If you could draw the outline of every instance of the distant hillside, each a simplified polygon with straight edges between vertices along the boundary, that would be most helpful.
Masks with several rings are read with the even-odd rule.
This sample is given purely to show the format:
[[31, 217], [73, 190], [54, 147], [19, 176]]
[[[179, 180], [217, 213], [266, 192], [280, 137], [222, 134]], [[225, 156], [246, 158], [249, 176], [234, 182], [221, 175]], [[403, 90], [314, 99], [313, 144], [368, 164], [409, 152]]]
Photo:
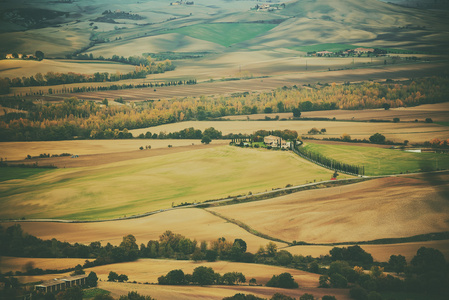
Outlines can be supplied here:
[[395, 4], [407, 7], [411, 7], [429, 9], [449, 9], [449, 2], [446, 0], [381, 0], [381, 1]]
[[447, 30], [449, 24], [445, 15], [433, 12], [403, 7], [374, 0], [297, 0], [286, 4], [285, 9], [279, 11], [279, 14], [290, 17], [288, 21], [283, 22], [277, 27], [258, 39], [251, 40], [246, 46], [259, 47], [263, 45], [273, 47], [290, 47], [326, 43], [347, 43], [368, 45], [382, 47], [397, 47], [406, 49], [423, 50], [442, 52], [449, 44], [449, 36]]

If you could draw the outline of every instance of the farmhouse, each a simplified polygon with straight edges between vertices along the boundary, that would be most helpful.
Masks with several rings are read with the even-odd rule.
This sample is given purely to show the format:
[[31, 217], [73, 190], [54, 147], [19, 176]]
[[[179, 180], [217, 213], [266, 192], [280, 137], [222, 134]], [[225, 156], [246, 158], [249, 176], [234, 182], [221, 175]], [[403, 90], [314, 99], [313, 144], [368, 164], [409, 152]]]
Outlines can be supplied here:
[[358, 53], [371, 53], [375, 51], [373, 48], [357, 48], [353, 50], [355, 51], [353, 52]]
[[264, 137], [264, 142], [267, 146], [284, 148], [288, 148], [290, 147], [290, 143], [286, 141], [279, 137], [271, 135]]
[[87, 275], [83, 275], [73, 276], [60, 278], [56, 278], [52, 280], [45, 281], [41, 284], [35, 285], [35, 289], [38, 291], [49, 292], [53, 292], [60, 291], [64, 290], [73, 286], [81, 285], [85, 285], [86, 281]]
[[331, 56], [329, 55], [333, 54], [333, 52], [327, 51], [320, 51], [315, 53], [317, 54], [315, 55], [320, 56]]

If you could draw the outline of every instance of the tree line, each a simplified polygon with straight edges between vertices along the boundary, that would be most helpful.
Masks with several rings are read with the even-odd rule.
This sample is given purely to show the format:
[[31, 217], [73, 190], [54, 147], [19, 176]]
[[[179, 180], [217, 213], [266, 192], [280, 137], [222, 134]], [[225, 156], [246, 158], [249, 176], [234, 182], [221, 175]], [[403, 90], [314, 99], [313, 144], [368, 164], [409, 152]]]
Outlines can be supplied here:
[[325, 166], [333, 170], [336, 170], [342, 172], [354, 174], [359, 175], [365, 175], [365, 170], [364, 166], [353, 165], [340, 162], [330, 158], [324, 156], [319, 153], [314, 152], [308, 150], [303, 147], [299, 146], [299, 147], [295, 146], [293, 151], [299, 155], [315, 162]]
[[[170, 123], [192, 120], [213, 120], [232, 115], [264, 113], [267, 109], [274, 113], [281, 112], [292, 112], [294, 108], [297, 116], [299, 110], [305, 111], [328, 107], [334, 103], [337, 108], [347, 109], [380, 108], [386, 101], [393, 107], [442, 102], [447, 100], [446, 94], [449, 93], [449, 77], [432, 77], [401, 83], [380, 83], [366, 82], [361, 84], [282, 88], [270, 92], [260, 93], [244, 93], [232, 96], [207, 97], [203, 96], [198, 98], [190, 97], [168, 101], [160, 101], [152, 100], [128, 103], [120, 106], [108, 106], [98, 103], [70, 98], [61, 103], [43, 104], [24, 101], [19, 97], [6, 97], [0, 98], [0, 102], [2, 106], [18, 109], [24, 109], [24, 113], [8, 114], [0, 119], [0, 141], [43, 140], [54, 140], [80, 138], [89, 138], [102, 131], [144, 128]], [[49, 111], [58, 112], [57, 118], [48, 113]], [[71, 103], [67, 109], [67, 102]]]
[[137, 65], [134, 71], [126, 73], [120, 73], [96, 72], [93, 74], [84, 74], [72, 72], [64, 73], [54, 72], [50, 71], [44, 74], [40, 73], [37, 73], [33, 76], [28, 77], [0, 78], [0, 94], [8, 94], [11, 87], [49, 86], [67, 84], [78, 83], [101, 82], [113, 82], [128, 79], [146, 78], [146, 75], [153, 74], [164, 73], [167, 71], [174, 70], [175, 68], [171, 61], [167, 60], [163, 62], [151, 62], [147, 65]]
[[[438, 250], [431, 248], [421, 247], [409, 264], [402, 255], [392, 255], [388, 262], [374, 262], [373, 257], [358, 245], [345, 247], [333, 247], [327, 255], [316, 258], [309, 256], [293, 255], [286, 250], [278, 250], [277, 244], [270, 242], [264, 246], [260, 246], [256, 253], [247, 252], [247, 243], [243, 239], [227, 240], [223, 237], [208, 243], [204, 241], [199, 243], [182, 235], [167, 231], [162, 234], [158, 240], [151, 240], [138, 246], [133, 235], [125, 236], [119, 246], [113, 246], [109, 243], [103, 247], [100, 242], [94, 242], [89, 245], [77, 244], [71, 244], [54, 239], [45, 241], [23, 232], [20, 225], [14, 225], [7, 228], [0, 227], [0, 256], [41, 257], [89, 258], [82, 267], [87, 268], [99, 265], [135, 260], [139, 258], [166, 258], [182, 260], [207, 261], [225, 260], [230, 261], [284, 266], [289, 268], [298, 269], [322, 275], [319, 283], [321, 287], [345, 288], [352, 284], [354, 291], [354, 299], [366, 299], [369, 293], [397, 292], [414, 293], [433, 295], [447, 295], [449, 287], [446, 283], [449, 279], [449, 266], [443, 254]], [[385, 274], [386, 271], [405, 275], [403, 279]], [[168, 285], [171, 280], [170, 275], [160, 280]], [[274, 277], [273, 284], [280, 280]]]

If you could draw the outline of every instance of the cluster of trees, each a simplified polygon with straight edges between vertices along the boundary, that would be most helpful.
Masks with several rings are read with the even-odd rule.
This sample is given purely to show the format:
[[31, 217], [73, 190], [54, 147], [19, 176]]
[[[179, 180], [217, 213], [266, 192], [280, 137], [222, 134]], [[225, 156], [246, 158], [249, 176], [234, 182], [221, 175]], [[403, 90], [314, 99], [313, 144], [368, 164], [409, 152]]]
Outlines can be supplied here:
[[[252, 294], [246, 294], [238, 293], [233, 296], [223, 298], [223, 300], [268, 300], [265, 298], [261, 298]], [[299, 300], [319, 300], [317, 299], [326, 300], [336, 300], [335, 296], [324, 295], [323, 297], [319, 298], [315, 298], [312, 294], [306, 293], [299, 297]], [[269, 299], [272, 300], [296, 300], [296, 298], [280, 293], [276, 293]]]
[[238, 272], [229, 272], [222, 275], [215, 273], [211, 267], [198, 266], [200, 267], [195, 268], [192, 274], [186, 274], [180, 269], [170, 271], [164, 276], [160, 276], [158, 279], [158, 283], [162, 285], [191, 285], [189, 284], [205, 286], [206, 285], [222, 284], [227, 285], [233, 285], [246, 282], [246, 278], [242, 273]]
[[[108, 129], [117, 130], [142, 128], [189, 120], [202, 120], [220, 118], [227, 115], [248, 114], [260, 113], [269, 110], [273, 112], [289, 112], [300, 107], [302, 111], [318, 109], [315, 105], [322, 105], [326, 107], [332, 103], [336, 103], [337, 108], [353, 109], [381, 107], [383, 103], [390, 102], [392, 107], [447, 101], [445, 96], [449, 91], [449, 77], [433, 77], [406, 83], [365, 83], [354, 85], [330, 85], [325, 87], [305, 88], [280, 88], [268, 93], [242, 94], [234, 97], [228, 96], [175, 99], [171, 101], [146, 101], [120, 106], [103, 106], [97, 103], [82, 101], [72, 98], [72, 102], [76, 103], [76, 109], [67, 111], [58, 117], [54, 117], [44, 111], [64, 110], [64, 104], [59, 103], [49, 104], [37, 104], [30, 110], [23, 114], [4, 117], [0, 121], [0, 141], [27, 140], [52, 140], [77, 138], [91, 138], [91, 131], [100, 132]], [[18, 100], [5, 107], [20, 108], [23, 101]], [[79, 110], [83, 111], [82, 115]]]
[[118, 275], [116, 272], [110, 271], [110, 273], [108, 275], [108, 281], [115, 282], [124, 282], [129, 280], [128, 276], [124, 274], [122, 274]]
[[270, 287], [289, 288], [289, 289], [294, 288], [298, 288], [298, 284], [295, 282], [293, 276], [289, 273], [285, 272], [279, 275], [273, 275], [273, 276], [266, 284], [266, 286]]
[[96, 258], [92, 261], [85, 260], [84, 268], [113, 263], [136, 260], [139, 256], [139, 249], [136, 243], [135, 237], [131, 235], [125, 236], [119, 246], [114, 246], [108, 243], [106, 246], [102, 246], [100, 242], [93, 242], [89, 245], [79, 244], [80, 243], [71, 244], [67, 242], [62, 242], [55, 239], [49, 240], [43, 240], [24, 232], [19, 224], [6, 228], [0, 227], [0, 256], [7, 256], [28, 257], [49, 258]]
[[341, 172], [351, 173], [358, 175], [364, 175], [365, 171], [364, 166], [353, 165], [340, 162], [330, 158], [324, 156], [319, 153], [314, 152], [310, 151], [303, 147], [295, 147], [293, 151], [299, 155], [306, 158], [311, 160], [317, 163], [325, 166], [333, 170], [337, 170]]
[[[404, 256], [400, 255], [392, 255], [388, 262], [377, 264], [373, 263], [372, 256], [358, 246], [354, 246], [346, 248], [333, 248], [330, 252], [332, 261], [328, 269], [321, 269], [319, 273], [324, 274], [319, 278], [320, 287], [346, 288], [351, 284], [353, 287], [350, 292], [352, 298], [360, 300], [375, 299], [383, 299], [380, 293], [391, 292], [397, 292], [413, 294], [426, 294], [432, 297], [436, 297], [448, 294], [449, 290], [447, 283], [449, 279], [449, 267], [442, 253], [436, 249], [421, 247], [408, 265]], [[400, 277], [385, 274], [384, 271], [396, 272], [398, 274], [404, 274]], [[368, 269], [369, 273], [364, 272]]]
[[212, 127], [208, 128], [203, 131], [190, 127], [177, 132], [169, 132], [171, 133], [160, 132], [159, 134], [148, 131], [145, 134], [141, 133], [137, 138], [144, 139], [202, 139], [206, 136], [212, 139], [229, 139], [231, 135], [223, 136], [222, 132]]
[[441, 140], [437, 138], [435, 138], [429, 141], [424, 143], [424, 146], [435, 148], [438, 148], [445, 149], [449, 148], [449, 139], [445, 140]]

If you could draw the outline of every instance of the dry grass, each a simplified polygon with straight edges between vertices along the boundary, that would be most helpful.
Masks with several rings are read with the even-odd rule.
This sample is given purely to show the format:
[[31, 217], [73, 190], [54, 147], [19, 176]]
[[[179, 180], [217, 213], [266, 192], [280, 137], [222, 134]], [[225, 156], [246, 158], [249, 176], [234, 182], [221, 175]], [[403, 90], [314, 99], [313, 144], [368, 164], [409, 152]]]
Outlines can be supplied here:
[[[41, 73], [45, 75], [48, 72], [56, 72], [65, 73], [72, 72], [84, 74], [92, 74], [96, 72], [102, 72], [115, 73], [117, 72], [126, 73], [134, 71], [135, 67], [131, 65], [122, 64], [111, 62], [82, 61], [70, 60], [51, 60], [45, 59], [41, 61], [25, 60], [0, 60], [0, 77], [8, 77], [10, 78], [27, 76], [25, 77], [35, 76], [36, 73]], [[43, 90], [48, 89], [45, 87], [39, 87]], [[27, 87], [23, 89], [27, 92]]]
[[[200, 202], [208, 200], [264, 191], [284, 187], [288, 184], [297, 185], [316, 180], [329, 179], [332, 173], [300, 158], [291, 152], [249, 149], [227, 146], [220, 146], [188, 151], [116, 162], [89, 167], [57, 169], [26, 179], [8, 180], [0, 183], [0, 190], [2, 194], [0, 206], [2, 211], [0, 216], [5, 219], [26, 217], [27, 218], [104, 219], [141, 214], [146, 212], [169, 208], [173, 204]], [[151, 153], [152, 150], [142, 150]]]
[[288, 241], [305, 241], [311, 243], [327, 243], [367, 241], [376, 239], [406, 237], [435, 232], [449, 231], [449, 226], [447, 222], [449, 211], [447, 204], [449, 192], [449, 173], [415, 176], [382, 178], [352, 185], [332, 188], [316, 191], [306, 191], [268, 200], [223, 207], [208, 208], [226, 216], [243, 222], [260, 232]]
[[[84, 140], [62, 141], [17, 142], [5, 142], [0, 144], [0, 157], [10, 160], [20, 160], [25, 159], [27, 155], [38, 156], [43, 153], [57, 154], [66, 153], [75, 154], [80, 156], [91, 155], [120, 153], [138, 150], [140, 146], [145, 146], [150, 145], [152, 149], [144, 151], [148, 153], [152, 150], [159, 149], [168, 149], [168, 145], [172, 145], [174, 150], [178, 147], [196, 145], [201, 145], [200, 140], [160, 140], [138, 139], [136, 140]], [[212, 144], [215, 144], [228, 143], [228, 141], [213, 141]]]
[[[55, 238], [62, 241], [73, 243], [77, 242], [87, 244], [96, 241], [101, 241], [102, 245], [106, 245], [108, 242], [114, 245], [119, 245], [123, 237], [129, 234], [133, 234], [136, 238], [138, 244], [146, 243], [150, 240], [158, 240], [160, 235], [167, 230], [177, 233], [198, 241], [205, 241], [210, 242], [222, 237], [232, 241], [238, 237], [246, 241], [248, 245], [248, 251], [255, 253], [261, 245], [266, 245], [269, 241], [250, 234], [244, 230], [237, 226], [202, 210], [193, 209], [181, 209], [159, 213], [148, 217], [136, 219], [106, 222], [92, 223], [63, 223], [41, 222], [21, 222], [20, 224], [25, 232], [43, 239], [50, 239]], [[13, 225], [13, 223], [3, 223], [2, 226], [7, 227]], [[280, 247], [286, 245], [281, 243], [277, 243]]]
[[258, 130], [281, 130], [288, 129], [297, 131], [301, 135], [306, 135], [311, 128], [326, 128], [326, 134], [320, 135], [315, 135], [316, 138], [339, 138], [345, 133], [349, 134], [353, 139], [367, 139], [376, 132], [383, 134], [389, 140], [397, 142], [402, 142], [408, 140], [413, 143], [428, 141], [435, 137], [444, 140], [449, 139], [449, 128], [438, 124], [418, 123], [365, 123], [322, 121], [288, 121], [234, 121], [230, 122], [218, 121], [190, 121], [163, 125], [155, 127], [143, 129], [130, 130], [134, 137], [149, 130], [152, 132], [161, 132], [159, 131], [172, 132], [191, 127], [202, 130], [211, 127], [221, 131], [225, 134], [234, 133], [251, 134]]
[[66, 259], [44, 258], [28, 258], [10, 257], [2, 256], [0, 259], [0, 270], [4, 273], [11, 271], [25, 271], [25, 265], [31, 262], [34, 268], [39, 268], [44, 270], [48, 269], [59, 270], [70, 268], [72, 268], [79, 264], [83, 265], [86, 259]]

